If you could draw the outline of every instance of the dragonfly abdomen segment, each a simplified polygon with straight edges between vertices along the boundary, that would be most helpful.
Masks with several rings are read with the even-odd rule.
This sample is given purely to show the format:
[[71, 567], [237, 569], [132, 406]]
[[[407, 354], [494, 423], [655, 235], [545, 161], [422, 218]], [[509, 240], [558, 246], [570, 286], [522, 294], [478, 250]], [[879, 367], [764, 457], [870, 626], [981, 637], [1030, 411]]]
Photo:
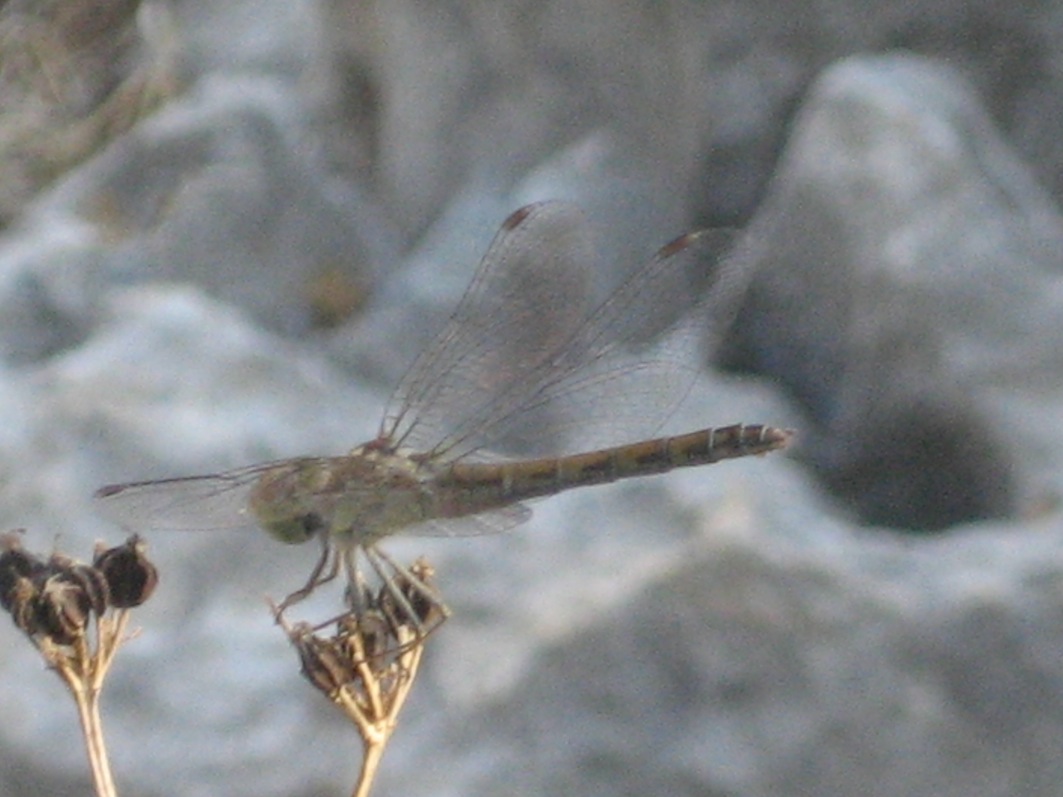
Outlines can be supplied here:
[[786, 446], [792, 436], [790, 431], [763, 425], [735, 425], [706, 429], [674, 437], [663, 437], [632, 444], [561, 457], [497, 463], [455, 463], [437, 484], [447, 497], [442, 508], [444, 516], [456, 517], [580, 487], [607, 483], [626, 478], [664, 473], [677, 468], [709, 464], [722, 460], [769, 452]]

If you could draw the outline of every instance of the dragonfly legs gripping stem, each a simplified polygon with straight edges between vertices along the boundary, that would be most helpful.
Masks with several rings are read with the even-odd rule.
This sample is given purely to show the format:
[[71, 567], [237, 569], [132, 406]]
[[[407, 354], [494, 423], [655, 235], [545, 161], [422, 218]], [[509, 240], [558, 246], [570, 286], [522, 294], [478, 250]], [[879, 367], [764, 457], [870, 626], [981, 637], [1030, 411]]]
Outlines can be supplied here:
[[[410, 568], [404, 567], [375, 545], [353, 547], [343, 552], [344, 567], [348, 577], [348, 602], [356, 616], [376, 608], [383, 612], [394, 632], [400, 627], [413, 628], [416, 642], [421, 642], [447, 619], [450, 612], [438, 591], [431, 582], [434, 570], [424, 558], [418, 559]], [[380, 583], [379, 592], [374, 596], [358, 566], [357, 557], [359, 551], [363, 554]]]
[[330, 582], [338, 576], [340, 567], [340, 560], [327, 536], [321, 536], [322, 547], [321, 553], [304, 585], [287, 596], [278, 604], [273, 605], [274, 618], [279, 623], [283, 614], [289, 607], [305, 599], [320, 586]]
[[[432, 582], [433, 569], [423, 557], [409, 567], [404, 567], [375, 545], [339, 546], [322, 537], [322, 552], [305, 584], [273, 607], [275, 620], [283, 626], [289, 627], [283, 615], [287, 609], [306, 598], [319, 587], [335, 579], [342, 568], [347, 581], [345, 600], [348, 610], [341, 614], [307, 627], [306, 631], [315, 632], [332, 625], [343, 626], [349, 632], [363, 625], [363, 632], [377, 644], [366, 646], [372, 649], [374, 657], [391, 658], [401, 654], [411, 646], [420, 644], [449, 617], [450, 611]], [[374, 579], [368, 579], [358, 560], [363, 555]]]

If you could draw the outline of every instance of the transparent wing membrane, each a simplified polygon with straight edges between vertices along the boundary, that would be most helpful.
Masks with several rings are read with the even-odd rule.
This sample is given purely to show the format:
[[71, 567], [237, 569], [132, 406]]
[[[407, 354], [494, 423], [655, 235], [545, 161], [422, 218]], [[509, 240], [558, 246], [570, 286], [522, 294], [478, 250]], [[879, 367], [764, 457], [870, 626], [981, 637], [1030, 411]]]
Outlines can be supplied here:
[[248, 514], [247, 497], [257, 480], [271, 465], [263, 464], [215, 474], [113, 485], [103, 488], [97, 492], [102, 513], [123, 526], [135, 529], [146, 528], [165, 530], [218, 530], [254, 526], [256, 521]]
[[[731, 321], [750, 276], [751, 256], [725, 256], [734, 238], [728, 231], [686, 235], [666, 245], [597, 309], [588, 313], [592, 251], [580, 212], [562, 203], [546, 202], [524, 207], [508, 217], [485, 255], [471, 285], [443, 330], [420, 356], [392, 394], [377, 439], [346, 458], [304, 458], [268, 463], [211, 475], [107, 486], [98, 493], [104, 513], [129, 528], [222, 529], [256, 524], [247, 499], [257, 484], [285, 469], [316, 475], [299, 482], [299, 494], [265, 506], [275, 523], [285, 507], [298, 505], [307, 516], [327, 518], [340, 507], [350, 517], [365, 517], [363, 506], [387, 505], [394, 524], [347, 535], [358, 544], [390, 534], [482, 534], [510, 528], [529, 517], [526, 506], [497, 500], [479, 505], [461, 495], [438, 504], [474, 509], [414, 517], [424, 499], [418, 491], [436, 489], [435, 479], [454, 462], [496, 463], [515, 453], [541, 458], [633, 443], [652, 436], [686, 394], [698, 370]], [[412, 497], [398, 507], [384, 499], [402, 479], [423, 481], [406, 487]], [[493, 472], [494, 485], [451, 482], [450, 490], [488, 491], [513, 478]], [[367, 474], [356, 482], [330, 479], [329, 469]], [[394, 468], [374, 470], [383, 456]], [[417, 455], [396, 463], [408, 451]]]
[[730, 232], [720, 231], [684, 236], [665, 247], [589, 317], [584, 316], [582, 286], [588, 283], [589, 260], [579, 212], [565, 204], [552, 202], [526, 207], [508, 219], [484, 258], [477, 275], [452, 318], [403, 380], [390, 401], [382, 435], [417, 451], [429, 451], [448, 461], [495, 451], [540, 456], [636, 441], [654, 433], [686, 394], [710, 346], [715, 345], [732, 316], [749, 277], [747, 263], [722, 257], [734, 238]]

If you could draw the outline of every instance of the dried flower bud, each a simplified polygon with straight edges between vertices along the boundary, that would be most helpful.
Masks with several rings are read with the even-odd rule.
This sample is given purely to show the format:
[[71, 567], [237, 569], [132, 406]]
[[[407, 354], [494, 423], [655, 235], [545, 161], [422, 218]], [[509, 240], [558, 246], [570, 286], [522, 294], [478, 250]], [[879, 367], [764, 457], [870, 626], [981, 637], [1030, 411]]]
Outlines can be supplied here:
[[107, 609], [109, 602], [109, 586], [103, 574], [95, 567], [71, 560], [63, 557], [61, 566], [57, 569], [53, 564], [58, 558], [53, 556], [50, 568], [62, 575], [64, 580], [77, 586], [84, 594], [92, 611], [98, 616], [102, 616]]
[[324, 640], [304, 630], [298, 628], [290, 635], [300, 657], [302, 674], [319, 690], [330, 696], [334, 694], [355, 677], [354, 668], [330, 640]]
[[21, 534], [17, 530], [0, 535], [0, 547], [3, 551], [0, 555], [0, 607], [7, 611], [12, 611], [17, 592], [25, 602], [25, 585], [20, 586], [20, 582], [24, 579], [34, 580], [46, 570], [43, 561], [38, 557], [23, 550], [21, 543]]
[[31, 579], [23, 576], [19, 576], [6, 594], [7, 600], [5, 607], [10, 613], [16, 626], [30, 636], [36, 634], [40, 629], [37, 618], [39, 589]]
[[37, 630], [51, 638], [57, 645], [70, 645], [84, 634], [92, 608], [92, 599], [77, 578], [68, 569], [51, 575], [45, 580], [35, 601]]
[[110, 605], [116, 608], [130, 608], [140, 605], [150, 598], [158, 584], [158, 573], [156, 567], [145, 557], [145, 544], [137, 535], [133, 535], [123, 545], [108, 549], [97, 551], [94, 557], [93, 565], [103, 576], [108, 586]]
[[407, 585], [409, 588], [403, 591], [419, 623], [426, 626], [433, 623], [440, 613], [438, 601], [423, 589], [418, 588]]
[[383, 662], [394, 640], [392, 626], [381, 610], [373, 609], [358, 616], [351, 614], [346, 615], [338, 621], [335, 642], [344, 652], [344, 656], [354, 665], [366, 661], [378, 665]]

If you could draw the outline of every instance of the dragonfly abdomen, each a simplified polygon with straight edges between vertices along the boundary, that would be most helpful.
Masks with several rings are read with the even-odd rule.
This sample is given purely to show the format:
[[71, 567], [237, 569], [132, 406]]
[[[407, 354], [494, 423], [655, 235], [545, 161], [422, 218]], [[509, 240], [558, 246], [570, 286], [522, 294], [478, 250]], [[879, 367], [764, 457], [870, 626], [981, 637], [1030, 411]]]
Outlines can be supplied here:
[[449, 495], [445, 515], [455, 517], [584, 486], [608, 483], [621, 479], [662, 473], [678, 468], [709, 464], [722, 460], [769, 452], [786, 446], [792, 436], [790, 431], [768, 426], [740, 425], [706, 429], [678, 436], [658, 438], [637, 443], [560, 457], [497, 463], [454, 463], [438, 485]]

